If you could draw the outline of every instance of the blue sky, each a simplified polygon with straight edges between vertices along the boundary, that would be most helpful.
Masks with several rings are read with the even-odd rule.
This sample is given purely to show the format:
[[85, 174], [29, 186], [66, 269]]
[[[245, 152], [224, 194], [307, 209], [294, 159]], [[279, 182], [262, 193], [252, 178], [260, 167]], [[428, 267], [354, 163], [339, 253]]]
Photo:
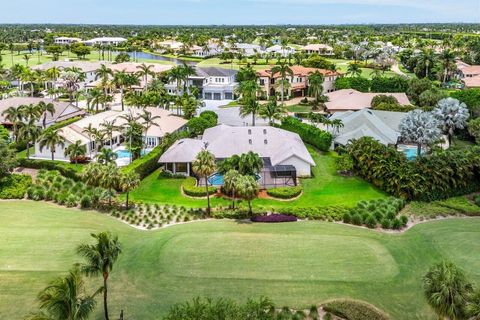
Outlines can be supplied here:
[[427, 22], [480, 22], [480, 0], [283, 0], [83, 0], [77, 1], [55, 0], [3, 0], [0, 12], [0, 23], [86, 23], [115, 24], [150, 24], [161, 25], [184, 24], [326, 24], [367, 23], [404, 23]]

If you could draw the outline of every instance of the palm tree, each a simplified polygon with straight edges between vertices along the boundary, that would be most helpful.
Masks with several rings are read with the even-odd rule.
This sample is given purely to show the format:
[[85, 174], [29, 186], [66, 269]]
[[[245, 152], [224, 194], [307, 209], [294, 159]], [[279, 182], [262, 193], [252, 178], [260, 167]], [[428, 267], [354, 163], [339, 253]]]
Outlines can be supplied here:
[[104, 122], [99, 125], [103, 128], [102, 131], [109, 139], [110, 150], [111, 149], [113, 149], [113, 133], [116, 131], [117, 127], [115, 124], [116, 120], [114, 118], [112, 121], [104, 120]]
[[102, 99], [103, 95], [102, 91], [97, 88], [95, 88], [93, 89], [88, 91], [87, 94], [87, 107], [90, 106], [95, 107], [95, 110], [98, 114], [98, 105], [102, 103]]
[[21, 123], [23, 118], [23, 114], [21, 108], [10, 107], [8, 108], [2, 112], [2, 116], [4, 116], [5, 120], [11, 123], [13, 127], [13, 131], [15, 138], [15, 142], [18, 142], [18, 128]]
[[129, 207], [129, 192], [138, 187], [140, 183], [140, 178], [138, 174], [133, 171], [129, 171], [121, 175], [120, 180], [120, 189], [124, 192], [126, 193], [126, 208], [128, 211]]
[[19, 136], [21, 140], [26, 142], [26, 155], [27, 159], [29, 159], [30, 143], [31, 141], [34, 146], [37, 139], [41, 134], [42, 130], [37, 126], [36, 119], [32, 118], [31, 118], [26, 122], [21, 122], [19, 129]]
[[143, 125], [145, 132], [144, 141], [145, 147], [146, 149], [147, 143], [147, 138], [148, 130], [153, 126], [159, 126], [159, 124], [155, 121], [161, 118], [160, 116], [152, 116], [152, 113], [146, 110], [145, 110], [139, 115], [139, 119], [143, 121], [142, 125]]
[[124, 100], [125, 90], [130, 87], [134, 85], [138, 85], [139, 84], [139, 80], [137, 76], [138, 75], [126, 73], [125, 71], [120, 71], [114, 74], [113, 83], [120, 91], [120, 92], [122, 111], [124, 111]]
[[241, 155], [240, 156], [238, 164], [238, 170], [241, 175], [246, 175], [255, 176], [262, 170], [263, 166], [263, 162], [261, 158], [258, 154], [251, 151], [248, 152]]
[[215, 172], [216, 168], [215, 158], [213, 154], [208, 151], [209, 150], [204, 149], [197, 154], [196, 158], [192, 164], [192, 170], [199, 178], [203, 178], [205, 180], [205, 184], [207, 196], [207, 213], [210, 214], [211, 210], [210, 202], [209, 189], [208, 177]]
[[184, 64], [180, 67], [183, 78], [184, 87], [183, 91], [186, 92], [187, 90], [187, 82], [188, 78], [194, 75], [196, 75], [196, 72], [194, 67], [183, 63]]
[[184, 75], [183, 70], [179, 67], [173, 67], [168, 73], [168, 78], [170, 82], [175, 82], [176, 84], [177, 97], [181, 95], [181, 86], [182, 82], [184, 79]]
[[450, 49], [446, 49], [439, 55], [439, 59], [442, 65], [444, 70], [443, 79], [443, 83], [445, 83], [449, 74], [449, 72], [452, 67], [455, 63], [455, 54]]
[[23, 56], [23, 60], [25, 61], [27, 68], [28, 66], [28, 65], [31, 55], [27, 54], [24, 54]]
[[153, 69], [153, 65], [147, 65], [144, 63], [143, 63], [139, 66], [136, 68], [140, 70], [137, 73], [139, 77], [143, 77], [144, 81], [144, 90], [146, 90], [148, 82], [148, 76], [155, 76], [155, 73], [151, 70]]
[[309, 95], [314, 97], [318, 101], [319, 97], [323, 94], [323, 90], [324, 76], [318, 70], [308, 76], [308, 91]]
[[362, 73], [362, 71], [358, 63], [350, 63], [348, 66], [347, 71], [347, 75], [355, 76], [356, 77], [360, 77]]
[[77, 164], [78, 162], [78, 158], [81, 157], [85, 156], [86, 152], [86, 146], [79, 140], [78, 140], [73, 144], [71, 144], [65, 149], [64, 154], [65, 156], [69, 156], [70, 160], [74, 159], [74, 163]]
[[260, 107], [260, 105], [256, 99], [257, 98], [250, 98], [245, 101], [244, 99], [244, 104], [241, 105], [240, 110], [240, 114], [243, 118], [250, 114], [252, 115], [252, 126], [255, 126], [255, 124], [256, 115], [259, 111]]
[[440, 122], [429, 112], [423, 112], [420, 110], [414, 110], [407, 113], [406, 117], [401, 122], [399, 127], [401, 138], [407, 142], [412, 142], [417, 144], [417, 155], [421, 156], [421, 150], [423, 145], [428, 145], [440, 139], [441, 137]]
[[260, 117], [269, 119], [269, 125], [273, 126], [274, 122], [274, 120], [279, 120], [287, 113], [287, 109], [282, 105], [278, 105], [276, 100], [273, 96], [268, 103], [260, 107], [259, 113]]
[[419, 57], [419, 62], [425, 66], [425, 77], [429, 78], [429, 74], [430, 70], [429, 67], [435, 63], [435, 54], [433, 50], [428, 48], [423, 50]]
[[98, 289], [92, 296], [85, 293], [85, 283], [82, 278], [79, 270], [76, 268], [69, 272], [65, 278], [59, 278], [55, 280], [46, 288], [39, 293], [38, 298], [42, 312], [37, 313], [28, 318], [34, 320], [88, 320], [96, 305], [95, 296], [102, 291]]
[[238, 184], [238, 180], [240, 177], [240, 175], [237, 170], [230, 169], [224, 176], [224, 183], [223, 188], [227, 194], [228, 193], [232, 198], [232, 209], [235, 209], [236, 188]]
[[107, 94], [106, 90], [108, 81], [109, 81], [109, 78], [113, 76], [113, 72], [112, 69], [109, 68], [103, 64], [102, 64], [100, 68], [96, 70], [96, 79], [101, 79], [101, 85], [103, 89], [105, 95]]
[[91, 123], [89, 123], [89, 125], [81, 132], [84, 133], [89, 137], [89, 151], [90, 159], [92, 156], [92, 141], [97, 134], [97, 129], [93, 127]]
[[38, 104], [38, 108], [40, 113], [43, 114], [42, 125], [44, 130], [46, 127], [46, 123], [47, 113], [50, 113], [51, 116], [53, 116], [55, 112], [55, 106], [51, 103], [45, 103], [44, 101], [40, 101]]
[[433, 114], [436, 119], [440, 122], [440, 126], [443, 131], [448, 137], [449, 146], [453, 145], [452, 144], [452, 138], [454, 133], [456, 129], [464, 129], [467, 125], [467, 121], [470, 115], [467, 106], [463, 103], [456, 99], [452, 98], [446, 98], [439, 101], [436, 108], [433, 110]]
[[118, 157], [117, 153], [116, 153], [112, 150], [108, 148], [102, 148], [98, 154], [96, 156], [98, 162], [102, 164], [106, 164], [115, 163], [115, 161]]
[[196, 113], [198, 108], [200, 108], [204, 105], [203, 101], [197, 99], [193, 96], [189, 95], [186, 95], [180, 99], [180, 103], [182, 108], [183, 115], [185, 119], [190, 119], [194, 117]]
[[423, 280], [424, 293], [428, 303], [437, 314], [440, 319], [464, 319], [464, 308], [468, 300], [468, 296], [472, 293], [473, 289], [472, 285], [468, 282], [463, 271], [454, 264], [450, 262], [444, 262], [434, 265], [424, 277]]
[[249, 213], [251, 214], [253, 213], [252, 208], [251, 201], [257, 197], [259, 191], [259, 187], [257, 182], [254, 177], [247, 175], [243, 176], [241, 176], [237, 179], [236, 190], [239, 197], [247, 201], [249, 206]]
[[294, 75], [294, 74], [292, 70], [288, 65], [286, 62], [280, 62], [278, 65], [274, 66], [271, 70], [272, 78], [275, 74], [279, 73], [281, 78], [281, 97], [282, 105], [284, 102], [284, 95], [285, 83], [287, 79], [288, 74], [292, 79]]
[[46, 147], [50, 150], [51, 154], [51, 158], [53, 162], [54, 159], [54, 155], [56, 150], [57, 145], [58, 146], [64, 147], [65, 143], [65, 141], [64, 137], [59, 134], [62, 130], [45, 130], [39, 139], [39, 144], [40, 152], [42, 152], [43, 148]]
[[109, 320], [107, 297], [108, 299], [108, 291], [107, 282], [114, 265], [122, 251], [119, 241], [117, 236], [113, 236], [107, 232], [102, 232], [97, 234], [90, 234], [95, 239], [96, 243], [92, 245], [83, 244], [77, 248], [77, 252], [86, 259], [86, 263], [81, 266], [81, 270], [88, 276], [94, 276], [103, 275], [103, 280], [104, 312], [105, 320]]

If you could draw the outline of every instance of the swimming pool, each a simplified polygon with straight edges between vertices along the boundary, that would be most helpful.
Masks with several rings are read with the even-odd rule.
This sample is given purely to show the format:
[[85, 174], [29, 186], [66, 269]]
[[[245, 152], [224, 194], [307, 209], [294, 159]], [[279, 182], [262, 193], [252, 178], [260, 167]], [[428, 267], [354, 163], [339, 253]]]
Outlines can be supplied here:
[[[223, 186], [224, 184], [224, 179], [223, 175], [217, 172], [209, 177], [208, 180], [209, 184], [213, 186]], [[261, 176], [260, 175], [256, 175], [256, 179], [258, 182], [261, 178]]]
[[[126, 148], [123, 148], [115, 150], [115, 152], [117, 155], [118, 159], [124, 159], [128, 158], [128, 160], [131, 156], [131, 152], [125, 149]], [[149, 152], [147, 149], [147, 151], [143, 150], [141, 153], [142, 156]]]
[[399, 146], [398, 151], [403, 152], [408, 160], [415, 160], [418, 154], [418, 147], [416, 146]]

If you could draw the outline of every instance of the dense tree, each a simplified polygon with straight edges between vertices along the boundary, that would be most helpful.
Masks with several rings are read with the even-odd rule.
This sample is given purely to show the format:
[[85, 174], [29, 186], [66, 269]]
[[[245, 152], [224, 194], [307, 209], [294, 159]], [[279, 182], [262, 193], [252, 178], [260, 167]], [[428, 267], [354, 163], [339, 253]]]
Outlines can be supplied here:
[[240, 198], [248, 202], [249, 210], [249, 214], [253, 214], [251, 202], [257, 197], [259, 191], [259, 187], [257, 181], [253, 176], [247, 175], [243, 175], [238, 178], [236, 185], [236, 192]]
[[271, 97], [268, 103], [264, 104], [265, 105], [260, 106], [259, 112], [259, 116], [265, 119], [269, 119], [269, 125], [273, 126], [274, 124], [274, 120], [279, 120], [284, 116], [287, 114], [287, 110], [283, 105], [279, 105], [275, 97]]
[[288, 64], [284, 62], [280, 62], [280, 63], [272, 68], [271, 71], [272, 76], [279, 74], [281, 79], [280, 85], [281, 95], [281, 100], [282, 104], [284, 104], [285, 84], [287, 82], [287, 78], [289, 75], [292, 79], [294, 75], [292, 70], [288, 65]]
[[438, 120], [429, 112], [425, 112], [418, 110], [414, 110], [406, 114], [400, 125], [400, 134], [402, 139], [407, 142], [416, 143], [418, 147], [417, 151], [420, 156], [422, 147], [423, 146], [430, 145], [441, 138], [441, 132], [439, 128], [440, 124]]
[[433, 110], [433, 114], [439, 121], [444, 134], [446, 134], [448, 138], [449, 146], [451, 146], [453, 134], [456, 129], [463, 129], [466, 127], [467, 121], [469, 117], [469, 113], [467, 108], [465, 104], [456, 99], [451, 98], [447, 98], [439, 101], [436, 108]]
[[59, 146], [63, 147], [65, 144], [65, 139], [59, 134], [62, 130], [45, 130], [39, 138], [39, 144], [40, 152], [42, 152], [43, 148], [47, 147], [50, 150], [51, 154], [51, 158], [53, 162], [57, 146]]
[[5, 140], [1, 139], [0, 142], [0, 179], [10, 174], [17, 164], [16, 155], [15, 149], [11, 148]]
[[65, 147], [64, 155], [69, 157], [71, 162], [78, 163], [78, 158], [85, 156], [86, 152], [86, 146], [79, 140], [72, 144], [70, 144], [66, 149]]

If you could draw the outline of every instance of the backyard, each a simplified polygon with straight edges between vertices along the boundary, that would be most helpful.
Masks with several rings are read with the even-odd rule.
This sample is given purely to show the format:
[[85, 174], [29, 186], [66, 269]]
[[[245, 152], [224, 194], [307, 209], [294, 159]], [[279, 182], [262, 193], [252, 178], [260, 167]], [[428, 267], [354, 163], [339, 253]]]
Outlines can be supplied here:
[[[360, 200], [368, 200], [386, 197], [386, 195], [361, 179], [354, 177], [342, 177], [336, 173], [335, 160], [337, 155], [333, 152], [323, 153], [317, 151], [311, 147], [308, 148], [316, 164], [312, 169], [313, 177], [309, 179], [302, 179], [303, 195], [299, 198], [293, 201], [280, 201], [269, 199], [257, 199], [252, 202], [255, 207], [275, 208], [323, 206], [338, 205], [353, 206]], [[188, 198], [182, 195], [181, 190], [182, 179], [168, 179], [159, 177], [160, 170], [158, 170], [143, 180], [138, 188], [131, 193], [131, 199], [151, 203], [166, 203], [194, 207], [205, 207], [206, 201], [202, 199], [196, 199]], [[220, 198], [214, 198], [212, 203], [215, 205], [227, 206], [230, 202]]]
[[[112, 317], [124, 309], [126, 318], [145, 319], [158, 319], [175, 303], [191, 299], [197, 296], [227, 297], [243, 301], [251, 297], [269, 296], [279, 307], [285, 305], [302, 308], [333, 298], [348, 297], [367, 301], [386, 311], [395, 319], [435, 319], [422, 295], [421, 278], [432, 264], [443, 259], [450, 259], [466, 270], [468, 277], [477, 284], [480, 280], [480, 258], [470, 253], [480, 251], [480, 219], [452, 219], [419, 224], [403, 234], [387, 234], [354, 227], [323, 222], [303, 222], [269, 225], [230, 221], [208, 221], [192, 223], [149, 232], [136, 230], [108, 216], [98, 213], [60, 207], [50, 203], [23, 201], [2, 201], [0, 205], [0, 280], [0, 319], [21, 319], [36, 307], [35, 297], [52, 279], [65, 273], [79, 259], [74, 252], [77, 245], [90, 241], [90, 233], [108, 230], [118, 235], [123, 245], [123, 252], [111, 275], [109, 292]], [[94, 319], [102, 319], [100, 300]], [[99, 279], [94, 283], [88, 282], [91, 290], [101, 285]]]

